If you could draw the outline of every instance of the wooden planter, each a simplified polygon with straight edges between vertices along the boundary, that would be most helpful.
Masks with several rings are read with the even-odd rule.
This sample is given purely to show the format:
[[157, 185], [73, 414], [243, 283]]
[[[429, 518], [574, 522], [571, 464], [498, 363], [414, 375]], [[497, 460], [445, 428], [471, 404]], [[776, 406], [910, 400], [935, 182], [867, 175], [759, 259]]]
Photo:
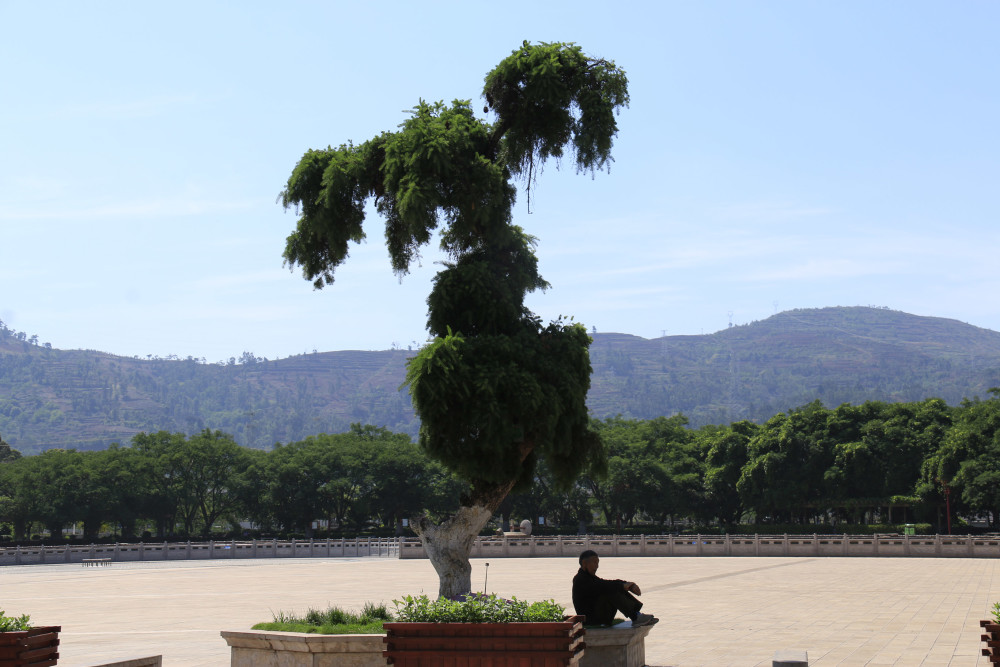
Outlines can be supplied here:
[[986, 634], [981, 635], [981, 639], [987, 647], [982, 649], [982, 655], [988, 657], [990, 663], [996, 664], [1000, 664], [1000, 624], [990, 620], [981, 620], [980, 625], [984, 630]]
[[585, 652], [583, 616], [573, 616], [561, 622], [519, 623], [496, 624], [490, 623], [384, 623], [386, 649], [383, 653], [389, 664], [401, 667], [439, 667], [444, 664], [454, 667], [562, 667], [578, 664]]
[[56, 665], [59, 655], [58, 651], [59, 641], [58, 634], [62, 626], [36, 627], [26, 631], [8, 632], [0, 633], [0, 665], [7, 667], [45, 667]]

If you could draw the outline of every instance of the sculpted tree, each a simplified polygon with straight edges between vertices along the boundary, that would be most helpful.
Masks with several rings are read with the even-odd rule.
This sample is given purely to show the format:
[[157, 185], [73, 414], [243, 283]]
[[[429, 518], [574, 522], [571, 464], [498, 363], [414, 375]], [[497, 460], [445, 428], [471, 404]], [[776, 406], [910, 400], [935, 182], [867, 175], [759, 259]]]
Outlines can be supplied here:
[[613, 138], [617, 133], [616, 110], [628, 102], [626, 74], [612, 62], [588, 57], [575, 44], [524, 44], [487, 75], [483, 92], [493, 123], [475, 117], [470, 101], [457, 100], [450, 104], [420, 102], [397, 132], [386, 132], [362, 144], [307, 151], [294, 170], [281, 197], [286, 208], [294, 206], [300, 213], [296, 229], [288, 238], [283, 258], [319, 288], [332, 283], [334, 271], [348, 256], [348, 243], [362, 241], [366, 202], [372, 198], [385, 223], [385, 237], [393, 270], [402, 277], [440, 224], [440, 244], [451, 260], [437, 275], [428, 301], [428, 329], [434, 338], [409, 362], [406, 382], [421, 421], [420, 446], [470, 484], [457, 513], [439, 524], [419, 516], [413, 523], [440, 578], [440, 595], [452, 597], [471, 591], [469, 554], [473, 540], [514, 486], [530, 484], [536, 460], [544, 460], [563, 485], [603, 459], [599, 437], [589, 429], [585, 399], [590, 383], [589, 340], [584, 326], [558, 321], [545, 325], [524, 305], [525, 294], [548, 286], [539, 273], [533, 238], [511, 221], [516, 192], [512, 180], [521, 178], [530, 192], [536, 172], [547, 159], [573, 154], [578, 171], [592, 172], [609, 166]]

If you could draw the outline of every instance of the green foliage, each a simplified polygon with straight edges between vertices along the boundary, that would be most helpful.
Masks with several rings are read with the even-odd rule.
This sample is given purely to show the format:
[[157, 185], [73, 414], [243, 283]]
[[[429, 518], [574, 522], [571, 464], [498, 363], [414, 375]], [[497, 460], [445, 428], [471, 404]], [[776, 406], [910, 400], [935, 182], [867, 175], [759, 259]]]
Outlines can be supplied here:
[[996, 623], [1000, 624], [1000, 602], [997, 602], [993, 605], [991, 613], [993, 616]]
[[462, 600], [452, 600], [445, 598], [430, 600], [427, 595], [413, 596], [407, 595], [402, 599], [393, 601], [396, 607], [396, 615], [401, 622], [474, 623], [550, 622], [563, 620], [565, 609], [553, 600], [542, 601], [531, 603], [515, 598], [507, 599], [501, 598], [494, 594], [469, 594]]
[[537, 458], [542, 457], [564, 489], [581, 472], [600, 463], [602, 451], [582, 408], [589, 383], [588, 336], [581, 325], [554, 323], [542, 330], [527, 330], [514, 335], [465, 337], [458, 333], [439, 338], [427, 346], [410, 362], [407, 380], [416, 409], [422, 420], [421, 445], [432, 455], [472, 482], [500, 483], [511, 480], [530, 481]]
[[991, 389], [992, 397], [986, 401], [978, 399], [967, 401], [956, 411], [954, 425], [948, 431], [943, 443], [923, 464], [923, 485], [921, 489], [925, 496], [938, 497], [947, 484], [951, 489], [951, 504], [953, 509], [964, 510], [975, 508], [980, 511], [987, 510], [995, 516], [1000, 515], [1000, 390]]
[[617, 526], [631, 522], [640, 512], [662, 524], [666, 517], [673, 515], [692, 516], [700, 505], [702, 466], [693, 433], [685, 428], [687, 421], [682, 415], [669, 418], [663, 417], [648, 421], [628, 420], [618, 417], [593, 424], [606, 448], [608, 459], [607, 477], [588, 475], [584, 480], [608, 522]]
[[208, 533], [218, 520], [251, 518], [260, 525], [279, 526], [288, 532], [309, 530], [313, 519], [330, 518], [340, 527], [363, 531], [374, 525], [399, 526], [406, 513], [424, 508], [434, 514], [454, 505], [458, 496], [458, 482], [438, 464], [430, 460], [406, 434], [391, 433], [387, 429], [356, 424], [349, 433], [317, 436], [276, 448], [270, 453], [240, 447], [223, 433], [207, 431], [191, 436], [165, 432], [136, 434], [130, 447], [114, 446], [100, 453], [53, 450], [0, 465], [0, 521], [10, 521], [19, 540], [24, 538], [31, 523], [38, 522], [49, 528], [57, 539], [64, 525], [82, 521], [86, 540], [95, 540], [102, 525], [113, 522], [129, 539], [139, 519], [155, 520], [159, 537], [164, 538], [180, 523], [184, 534]]
[[759, 429], [759, 425], [743, 420], [718, 429], [707, 429], [703, 431], [701, 440], [705, 450], [705, 515], [718, 518], [721, 523], [734, 524], [738, 522], [743, 512], [743, 505], [737, 490], [737, 484], [748, 459], [747, 448], [749, 442]]
[[393, 616], [384, 603], [378, 605], [367, 601], [360, 613], [348, 611], [336, 606], [331, 606], [325, 610], [309, 609], [303, 617], [279, 611], [273, 615], [273, 621], [255, 624], [251, 629], [260, 630], [322, 634], [384, 634], [383, 623], [394, 620]]
[[547, 285], [538, 272], [533, 238], [511, 223], [516, 193], [511, 177], [526, 175], [530, 192], [533, 168], [571, 145], [579, 170], [606, 167], [617, 130], [614, 111], [628, 103], [627, 78], [611, 61], [589, 59], [575, 44], [524, 44], [486, 76], [484, 96], [498, 118], [493, 124], [475, 117], [470, 101], [426, 103], [422, 99], [396, 133], [385, 133], [364, 144], [307, 152], [293, 171], [281, 198], [285, 207], [295, 206], [300, 212], [295, 232], [288, 237], [284, 255], [287, 266], [302, 266], [303, 275], [319, 288], [332, 283], [334, 270], [348, 257], [348, 241], [361, 241], [365, 202], [372, 196], [385, 223], [385, 235], [393, 270], [404, 275], [444, 216], [440, 245], [452, 259], [437, 276], [429, 299], [428, 328], [436, 338], [409, 362], [406, 380], [420, 424], [420, 444], [431, 456], [472, 484], [468, 502], [495, 508], [514, 484], [529, 485], [537, 459], [544, 459], [560, 485], [567, 488], [581, 471], [603, 466], [598, 438], [589, 428], [586, 401], [591, 369], [587, 351], [590, 341], [583, 326], [554, 323], [545, 328], [523, 304], [525, 294]]
[[545, 43], [534, 45], [525, 42], [486, 76], [483, 93], [488, 105], [498, 116], [498, 127], [504, 129], [503, 160], [513, 174], [521, 174], [539, 166], [550, 157], [561, 158], [565, 146], [570, 145], [574, 151], [578, 171], [604, 169], [611, 158], [612, 139], [617, 133], [615, 110], [628, 105], [627, 79], [624, 72], [611, 61], [590, 58], [575, 44]]
[[351, 526], [358, 530], [375, 518], [383, 525], [394, 525], [413, 512], [424, 509], [435, 512], [454, 504], [457, 497], [451, 476], [427, 457], [406, 435], [391, 433], [384, 429], [354, 425], [350, 433], [312, 436], [300, 442], [276, 447], [261, 464], [259, 488], [265, 488], [259, 519], [264, 523], [270, 517], [287, 530], [305, 530], [316, 517], [330, 517], [339, 526]]
[[21, 457], [21, 453], [18, 451], [11, 448], [9, 444], [0, 437], [0, 464], [16, 460]]
[[26, 613], [18, 617], [14, 617], [6, 616], [4, 611], [0, 609], [0, 632], [8, 632], [25, 631], [31, 629], [30, 618]]

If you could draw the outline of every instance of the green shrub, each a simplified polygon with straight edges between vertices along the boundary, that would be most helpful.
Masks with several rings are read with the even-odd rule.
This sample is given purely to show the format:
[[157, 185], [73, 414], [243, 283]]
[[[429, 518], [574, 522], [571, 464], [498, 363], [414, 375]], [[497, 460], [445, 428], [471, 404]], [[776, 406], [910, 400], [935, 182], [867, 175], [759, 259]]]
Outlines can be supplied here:
[[9, 632], [24, 631], [31, 628], [30, 619], [29, 615], [24, 614], [19, 617], [10, 617], [6, 616], [4, 611], [0, 609], [0, 632]]
[[505, 599], [494, 595], [472, 594], [459, 601], [442, 598], [431, 601], [426, 595], [416, 596], [406, 596], [401, 600], [394, 600], [397, 618], [403, 622], [479, 623], [544, 622], [562, 621], [566, 610], [553, 600], [530, 603], [515, 598]]

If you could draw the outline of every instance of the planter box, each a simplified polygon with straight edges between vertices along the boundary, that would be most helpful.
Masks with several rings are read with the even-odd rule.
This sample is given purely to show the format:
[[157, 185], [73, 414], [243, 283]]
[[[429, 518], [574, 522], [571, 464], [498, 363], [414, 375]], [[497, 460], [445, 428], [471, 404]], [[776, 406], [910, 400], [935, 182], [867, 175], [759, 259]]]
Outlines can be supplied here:
[[1000, 624], [996, 623], [991, 620], [981, 620], [980, 625], [986, 633], [981, 635], [981, 641], [985, 643], [986, 647], [982, 649], [982, 655], [988, 657], [990, 663], [996, 664], [1000, 664]]
[[384, 623], [386, 649], [383, 654], [391, 664], [400, 667], [440, 667], [443, 663], [453, 667], [561, 667], [579, 664], [585, 649], [583, 616], [573, 616], [561, 622], [525, 623]]
[[332, 635], [251, 630], [247, 631], [222, 631], [221, 635], [231, 648], [231, 667], [385, 667], [387, 662], [383, 655], [383, 634]]
[[0, 665], [7, 667], [46, 667], [57, 664], [59, 641], [58, 634], [62, 626], [43, 626], [24, 631], [0, 633]]

